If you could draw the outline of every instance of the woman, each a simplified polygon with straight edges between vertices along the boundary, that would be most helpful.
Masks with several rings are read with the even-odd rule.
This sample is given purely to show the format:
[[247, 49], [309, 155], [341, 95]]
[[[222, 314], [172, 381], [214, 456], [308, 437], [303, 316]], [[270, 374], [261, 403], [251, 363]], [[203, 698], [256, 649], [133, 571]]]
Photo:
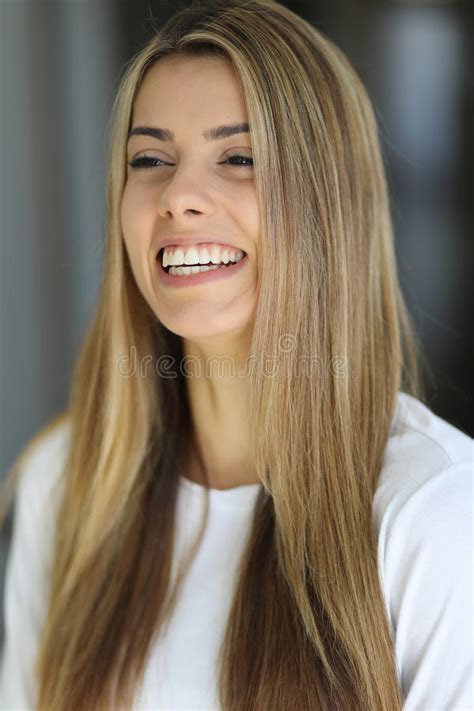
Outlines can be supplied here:
[[16, 464], [15, 476], [21, 473], [5, 593], [6, 638], [2, 663], [1, 706], [47, 709], [276, 709], [452, 709], [469, 706], [472, 653], [465, 619], [472, 611], [469, 594], [470, 438], [432, 413], [423, 402], [416, 344], [397, 278], [387, 192], [373, 112], [361, 83], [341, 52], [300, 17], [271, 0], [199, 3], [176, 13], [134, 58], [124, 75], [115, 104], [109, 158], [107, 255], [99, 303], [75, 369], [69, 408], [29, 445]]

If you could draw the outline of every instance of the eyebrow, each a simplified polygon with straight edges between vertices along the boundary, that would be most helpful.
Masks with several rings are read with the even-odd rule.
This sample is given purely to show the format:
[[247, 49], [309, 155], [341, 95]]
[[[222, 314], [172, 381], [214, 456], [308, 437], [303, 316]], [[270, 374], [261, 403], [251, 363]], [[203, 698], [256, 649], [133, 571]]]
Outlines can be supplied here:
[[[250, 133], [249, 123], [236, 123], [231, 125], [222, 125], [206, 129], [202, 134], [206, 141], [217, 140], [226, 138], [236, 134], [245, 133]], [[133, 136], [138, 135], [150, 136], [162, 141], [175, 142], [175, 135], [173, 131], [163, 128], [147, 126], [138, 126], [133, 128], [129, 131], [128, 140]]]

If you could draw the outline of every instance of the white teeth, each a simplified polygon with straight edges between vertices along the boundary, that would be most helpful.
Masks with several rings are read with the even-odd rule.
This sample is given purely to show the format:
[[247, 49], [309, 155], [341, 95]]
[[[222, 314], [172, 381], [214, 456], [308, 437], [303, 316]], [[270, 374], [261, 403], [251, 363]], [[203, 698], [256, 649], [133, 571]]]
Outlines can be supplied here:
[[202, 248], [199, 248], [199, 259], [195, 260], [202, 264], [207, 264], [211, 261], [211, 257], [207, 248], [200, 247]]
[[227, 264], [230, 262], [238, 262], [245, 256], [243, 251], [224, 248], [216, 244], [210, 248], [204, 247], [193, 246], [186, 249], [182, 248], [167, 247], [163, 250], [162, 259], [162, 264], [164, 268], [169, 266], [198, 265], [196, 264], [206, 265], [210, 263], [214, 265]]
[[211, 249], [211, 258], [210, 260], [213, 264], [217, 264], [221, 263], [221, 259], [220, 248], [216, 245], [214, 245]]
[[174, 275], [188, 275], [206, 271], [221, 268], [216, 265], [210, 266], [204, 265], [202, 266], [171, 266], [169, 270], [169, 274]]
[[172, 257], [172, 263], [176, 265], [179, 265], [184, 263], [184, 253], [183, 249], [179, 248], [177, 248], [174, 253], [174, 257]]
[[[189, 264], [193, 265], [200, 262], [198, 248], [192, 247], [185, 251], [184, 258], [184, 264]], [[177, 263], [175, 260], [175, 264]]]

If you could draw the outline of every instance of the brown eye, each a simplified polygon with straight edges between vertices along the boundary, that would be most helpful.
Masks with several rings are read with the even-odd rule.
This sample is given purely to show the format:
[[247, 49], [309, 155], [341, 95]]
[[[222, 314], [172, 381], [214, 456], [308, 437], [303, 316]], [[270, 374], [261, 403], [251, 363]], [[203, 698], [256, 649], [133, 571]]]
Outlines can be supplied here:
[[144, 155], [146, 156], [141, 156], [133, 160], [128, 162], [129, 166], [134, 169], [144, 169], [156, 167], [160, 166], [157, 164], [164, 165], [169, 165], [161, 159], [155, 157], [151, 157]]
[[231, 163], [231, 165], [235, 165], [237, 167], [242, 167], [244, 168], [249, 167], [253, 167], [253, 158], [246, 156], [239, 155], [235, 155], [230, 157], [224, 162], [229, 163], [234, 160], [242, 161], [247, 161], [250, 163], [240, 163], [242, 162], [235, 163]]

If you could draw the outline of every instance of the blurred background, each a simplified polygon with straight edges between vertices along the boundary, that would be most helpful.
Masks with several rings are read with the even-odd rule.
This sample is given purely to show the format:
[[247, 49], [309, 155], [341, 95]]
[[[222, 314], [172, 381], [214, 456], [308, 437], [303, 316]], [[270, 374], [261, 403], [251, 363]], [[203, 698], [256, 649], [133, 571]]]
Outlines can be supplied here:
[[[4, 475], [28, 440], [51, 418], [66, 407], [72, 367], [97, 296], [105, 243], [105, 164], [108, 121], [118, 82], [128, 59], [151, 37], [154, 27], [187, 2], [74, 0], [0, 0], [1, 128], [1, 263], [0, 475]], [[344, 50], [367, 87], [378, 117], [391, 194], [401, 284], [434, 376], [429, 388], [429, 408], [467, 433], [474, 435], [472, 366], [474, 353], [470, 331], [472, 309], [474, 137], [473, 124], [473, 43], [472, 7], [454, 1], [366, 0], [314, 0], [282, 3], [311, 22]], [[11, 518], [1, 535], [0, 590], [11, 530]]]

